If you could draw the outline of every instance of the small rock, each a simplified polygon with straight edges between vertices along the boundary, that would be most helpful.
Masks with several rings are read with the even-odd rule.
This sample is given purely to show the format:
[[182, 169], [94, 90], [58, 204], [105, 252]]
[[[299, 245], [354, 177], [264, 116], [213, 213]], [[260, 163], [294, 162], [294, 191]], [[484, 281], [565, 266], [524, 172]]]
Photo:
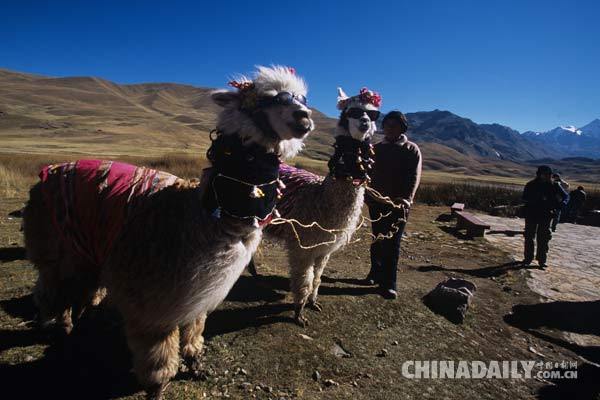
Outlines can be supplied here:
[[313, 338], [307, 335], [300, 333], [299, 335], [302, 339], [309, 340], [313, 340]]
[[339, 386], [339, 383], [331, 379], [328, 379], [324, 381], [325, 386], [330, 387], [335, 386]]
[[243, 369], [245, 368], [241, 368], [238, 370], [238, 374], [242, 375], [247, 376], [248, 374], [247, 370]]
[[331, 348], [330, 351], [334, 356], [341, 358], [350, 358], [351, 354], [348, 352], [338, 344], [334, 343]]
[[545, 355], [544, 355], [538, 351], [532, 346], [530, 346], [529, 345], [528, 350], [531, 352], [544, 358], [545, 358]]
[[387, 349], [382, 349], [377, 355], [377, 357], [387, 357], [389, 353]]
[[391, 343], [394, 347], [395, 346], [399, 345], [399, 342], [398, 341], [394, 341]]
[[24, 361], [27, 362], [32, 362], [34, 359], [34, 357], [30, 355], [26, 355], [28, 356], [25, 356]]
[[316, 370], [315, 370], [312, 375], [313, 380], [318, 381], [322, 378], [321, 377], [320, 373]]

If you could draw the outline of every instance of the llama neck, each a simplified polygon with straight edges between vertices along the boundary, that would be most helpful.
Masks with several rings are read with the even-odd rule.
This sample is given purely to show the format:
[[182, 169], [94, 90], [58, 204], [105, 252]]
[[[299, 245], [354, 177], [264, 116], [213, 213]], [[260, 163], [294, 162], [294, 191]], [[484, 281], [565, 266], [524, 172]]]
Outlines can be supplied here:
[[276, 155], [255, 144], [247, 145], [239, 136], [220, 134], [213, 141], [206, 155], [213, 165], [209, 183], [211, 190], [206, 191], [206, 195], [203, 200], [205, 205], [217, 218], [224, 214], [254, 223], [255, 220], [263, 220], [271, 214], [274, 208], [277, 196], [280, 161]]
[[336, 206], [338, 208], [353, 207], [356, 202], [364, 200], [364, 185], [356, 186], [350, 181], [343, 179], [336, 179], [329, 174], [321, 183], [321, 198], [327, 206]]
[[356, 224], [358, 216], [360, 215], [364, 201], [364, 186], [354, 186], [351, 181], [339, 179], [335, 179], [329, 174], [320, 184], [314, 194], [315, 211], [320, 215], [319, 219], [323, 221], [327, 226], [339, 228]]

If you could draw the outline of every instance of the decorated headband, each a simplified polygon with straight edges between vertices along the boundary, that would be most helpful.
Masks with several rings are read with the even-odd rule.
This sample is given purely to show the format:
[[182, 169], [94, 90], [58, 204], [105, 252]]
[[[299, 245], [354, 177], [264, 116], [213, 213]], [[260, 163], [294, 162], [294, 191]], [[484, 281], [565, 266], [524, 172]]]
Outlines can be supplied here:
[[370, 104], [378, 108], [380, 107], [382, 99], [379, 93], [372, 91], [365, 87], [363, 87], [357, 96], [348, 97], [342, 88], [338, 88], [338, 96], [337, 107], [339, 110], [343, 110], [347, 108], [351, 103]]
[[[228, 82], [228, 85], [237, 89], [241, 97], [241, 109], [248, 110], [252, 110], [257, 107], [258, 101], [258, 94], [255, 89], [255, 85], [253, 81], [247, 80], [232, 80]], [[293, 75], [297, 74], [294, 67], [288, 67], [288, 71]]]

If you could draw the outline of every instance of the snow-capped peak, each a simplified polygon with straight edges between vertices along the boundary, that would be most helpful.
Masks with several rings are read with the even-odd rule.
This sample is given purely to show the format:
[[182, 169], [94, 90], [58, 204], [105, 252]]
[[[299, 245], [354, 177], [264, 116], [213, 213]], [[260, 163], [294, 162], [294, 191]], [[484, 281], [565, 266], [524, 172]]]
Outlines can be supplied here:
[[560, 126], [559, 128], [566, 131], [573, 133], [577, 135], [581, 135], [582, 131], [575, 127], [575, 126], [570, 125], [568, 126]]

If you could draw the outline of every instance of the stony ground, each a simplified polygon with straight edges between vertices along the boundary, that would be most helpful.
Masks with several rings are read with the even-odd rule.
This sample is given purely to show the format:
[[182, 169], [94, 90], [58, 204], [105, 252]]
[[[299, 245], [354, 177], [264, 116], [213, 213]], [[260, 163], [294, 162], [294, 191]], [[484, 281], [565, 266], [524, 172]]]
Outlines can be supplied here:
[[[285, 258], [282, 250], [266, 242], [258, 258], [259, 280], [243, 275], [224, 304], [207, 321], [207, 344], [201, 374], [180, 373], [168, 389], [166, 399], [228, 398], [289, 399], [464, 399], [597, 398], [600, 379], [598, 368], [583, 359], [600, 362], [600, 348], [575, 344], [565, 340], [564, 331], [599, 335], [596, 318], [598, 307], [593, 301], [568, 302], [559, 310], [528, 288], [526, 282], [529, 272], [514, 264], [510, 253], [484, 239], [469, 240], [453, 231], [453, 222], [435, 221], [446, 209], [418, 205], [412, 213], [405, 240], [399, 279], [399, 298], [395, 301], [382, 300], [371, 288], [357, 284], [368, 271], [368, 238], [364, 230], [357, 236], [363, 240], [334, 255], [326, 271], [321, 290], [322, 312], [307, 311], [310, 325], [303, 329], [292, 323]], [[0, 201], [0, 375], [5, 393], [14, 393], [21, 398], [143, 398], [130, 369], [129, 356], [118, 315], [108, 305], [91, 310], [69, 338], [62, 340], [36, 330], [32, 321], [35, 315], [30, 295], [37, 273], [22, 256], [19, 220], [9, 220], [5, 214], [20, 205], [22, 197]], [[497, 360], [578, 361], [577, 381], [510, 380], [458, 380], [408, 379], [400, 375], [402, 363], [408, 360]], [[457, 325], [430, 311], [420, 298], [447, 276], [460, 276], [472, 281], [479, 287], [465, 323]]]
[[[545, 270], [532, 270], [528, 282], [530, 287], [536, 292], [548, 299], [562, 301], [588, 301], [600, 299], [600, 227], [587, 226], [565, 223], [558, 225], [551, 241], [548, 262], [549, 268]], [[477, 216], [491, 225], [491, 233], [486, 236], [490, 242], [507, 251], [517, 259], [523, 259], [523, 235], [513, 233], [524, 231], [524, 220], [516, 218], [504, 218], [480, 214]]]
[[[549, 268], [545, 270], [531, 269], [527, 282], [529, 287], [548, 301], [558, 304], [594, 304], [600, 299], [600, 227], [587, 226], [565, 223], [558, 225], [550, 244], [550, 249], [548, 262]], [[517, 259], [522, 259], [523, 249], [523, 235], [513, 233], [524, 231], [524, 220], [516, 218], [505, 218], [479, 214], [479, 217], [491, 225], [491, 233], [486, 236], [490, 242], [512, 254]], [[600, 336], [592, 334], [581, 334], [569, 332], [565, 335], [575, 343], [588, 346], [600, 346]]]

